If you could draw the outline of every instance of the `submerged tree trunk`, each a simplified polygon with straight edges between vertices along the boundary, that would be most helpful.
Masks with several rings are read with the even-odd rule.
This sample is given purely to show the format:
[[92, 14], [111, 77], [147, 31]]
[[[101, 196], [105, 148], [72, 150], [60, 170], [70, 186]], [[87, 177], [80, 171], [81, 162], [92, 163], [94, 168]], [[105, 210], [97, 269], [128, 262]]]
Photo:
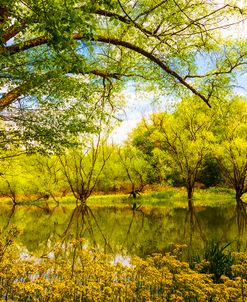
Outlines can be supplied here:
[[187, 188], [187, 192], [188, 200], [191, 200], [193, 196], [193, 189], [191, 188]]
[[244, 211], [247, 216], [246, 210], [247, 204], [247, 203], [243, 201], [240, 197], [236, 197], [236, 205], [239, 210], [240, 208], [243, 213]]

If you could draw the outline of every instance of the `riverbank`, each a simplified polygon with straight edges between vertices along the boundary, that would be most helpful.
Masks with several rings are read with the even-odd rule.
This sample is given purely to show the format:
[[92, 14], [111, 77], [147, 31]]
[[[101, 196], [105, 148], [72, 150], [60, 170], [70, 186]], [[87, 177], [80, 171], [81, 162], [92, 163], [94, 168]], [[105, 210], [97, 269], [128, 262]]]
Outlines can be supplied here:
[[[146, 192], [135, 198], [126, 194], [110, 195], [95, 195], [91, 196], [88, 200], [88, 205], [107, 206], [115, 206], [128, 205], [133, 206], [135, 203], [137, 207], [138, 206], [166, 207], [171, 208], [186, 208], [188, 204], [186, 188], [168, 188], [164, 191], [153, 191]], [[200, 189], [195, 191], [193, 199], [195, 206], [230, 206], [235, 205], [235, 195], [234, 191], [230, 189], [220, 188], [211, 188], [209, 189]]]
[[[108, 207], [117, 206], [119, 207], [124, 206], [136, 207], [141, 206], [176, 208], [186, 208], [188, 204], [187, 197], [187, 193], [185, 188], [163, 187], [157, 187], [149, 189], [142, 193], [135, 198], [129, 194], [125, 193], [108, 194], [96, 193], [88, 198], [87, 203], [90, 206], [104, 206]], [[196, 207], [205, 206], [232, 206], [236, 204], [234, 190], [226, 188], [214, 187], [206, 189], [196, 189], [194, 193], [193, 202]], [[72, 193], [62, 197], [57, 194], [52, 197], [45, 198], [34, 196], [16, 196], [16, 200], [17, 204], [39, 204], [37, 205], [48, 204], [75, 205], [76, 201]], [[13, 200], [9, 197], [3, 196], [5, 197], [0, 197], [0, 204], [13, 204]], [[247, 201], [247, 197], [246, 193], [242, 200]]]

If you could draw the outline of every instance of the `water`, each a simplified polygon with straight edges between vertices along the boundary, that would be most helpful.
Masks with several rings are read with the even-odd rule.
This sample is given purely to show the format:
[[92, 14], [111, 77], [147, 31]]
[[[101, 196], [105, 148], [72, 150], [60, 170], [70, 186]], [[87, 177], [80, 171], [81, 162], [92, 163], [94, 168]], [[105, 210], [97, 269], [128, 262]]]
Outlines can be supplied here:
[[85, 245], [99, 249], [104, 252], [122, 256], [130, 255], [145, 256], [155, 252], [162, 253], [171, 250], [175, 244], [184, 244], [188, 245], [187, 252], [201, 251], [207, 243], [213, 240], [225, 243], [232, 242], [230, 246], [232, 250], [247, 251], [247, 232], [238, 226], [237, 213], [235, 207], [204, 207], [196, 208], [192, 211], [182, 208], [169, 209], [151, 207], [134, 211], [129, 207], [77, 207], [77, 208], [62, 206], [47, 208], [43, 208], [36, 206], [19, 206], [1, 205], [0, 210], [0, 227], [7, 230], [13, 223], [23, 230], [17, 241], [24, 250], [37, 256], [46, 255], [51, 251], [56, 242], [65, 243], [77, 238], [85, 238]]

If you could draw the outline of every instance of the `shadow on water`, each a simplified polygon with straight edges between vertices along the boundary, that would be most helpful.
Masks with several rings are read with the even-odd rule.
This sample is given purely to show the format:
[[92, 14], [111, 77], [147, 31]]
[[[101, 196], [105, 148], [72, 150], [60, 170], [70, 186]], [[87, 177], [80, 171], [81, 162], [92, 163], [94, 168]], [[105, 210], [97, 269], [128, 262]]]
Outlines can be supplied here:
[[192, 199], [189, 203], [188, 209], [186, 212], [184, 229], [184, 233], [188, 232], [189, 234], [189, 246], [192, 245], [193, 235], [193, 234], [197, 232], [200, 236], [203, 242], [207, 242], [206, 236], [201, 224], [201, 222], [198, 217], [195, 206], [194, 205]]
[[11, 220], [13, 216], [15, 213], [16, 208], [17, 204], [15, 204], [17, 203], [13, 204], [9, 214], [7, 217], [8, 217], [7, 220], [6, 224], [3, 226], [3, 230], [8, 229], [9, 225], [10, 227]]
[[247, 205], [243, 200], [239, 199], [237, 199], [236, 208], [236, 212], [237, 222], [239, 230], [239, 232], [241, 235], [244, 231], [246, 227], [247, 217], [247, 213], [246, 211]]
[[135, 242], [134, 243], [132, 239], [131, 241], [131, 232], [133, 227], [133, 223], [136, 221], [139, 221], [139, 219], [138, 215], [141, 215], [141, 223], [138, 223], [139, 227], [137, 230], [134, 230], [138, 233], [140, 233], [142, 230], [144, 226], [144, 217], [145, 215], [141, 208], [132, 208], [132, 217], [130, 221], [129, 226], [126, 233], [126, 236], [122, 244], [121, 252], [122, 250], [123, 252], [126, 248], [126, 246], [130, 248], [130, 249], [134, 246]]
[[186, 252], [186, 258], [189, 259], [191, 258], [193, 254], [195, 249], [203, 250], [207, 244], [208, 241], [205, 232], [205, 227], [202, 226], [202, 222], [198, 216], [196, 207], [194, 205], [193, 200], [189, 200], [188, 204], [188, 208], [185, 215], [184, 232], [184, 236], [186, 247], [187, 245]]

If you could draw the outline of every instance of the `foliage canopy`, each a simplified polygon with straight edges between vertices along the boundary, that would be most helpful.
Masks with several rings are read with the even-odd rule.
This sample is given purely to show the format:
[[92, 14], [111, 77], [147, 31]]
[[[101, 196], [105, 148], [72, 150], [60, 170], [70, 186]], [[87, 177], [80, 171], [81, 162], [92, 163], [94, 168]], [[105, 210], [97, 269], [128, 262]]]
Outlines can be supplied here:
[[[177, 84], [185, 88], [209, 104], [210, 99], [217, 96], [217, 88], [223, 88], [228, 82], [228, 75], [242, 68], [246, 59], [246, 46], [243, 40], [238, 41], [222, 36], [223, 29], [228, 29], [245, 18], [245, 7], [237, 7], [237, 1], [227, 1], [220, 5], [213, 1], [194, 0], [189, 2], [181, 0], [155, 1], [138, 0], [134, 1], [107, 0], [99, 1], [65, 0], [26, 1], [13, 0], [0, 2], [1, 77], [0, 85], [7, 90], [0, 99], [0, 108], [4, 108], [17, 100], [29, 97], [37, 97], [45, 94], [48, 98], [61, 96], [60, 92], [66, 90], [69, 94], [74, 95], [73, 84], [70, 83], [72, 76], [76, 76], [79, 90], [86, 82], [97, 86], [102, 80], [109, 85], [120, 79], [142, 79], [156, 82], [163, 89], [178, 89]], [[207, 61], [204, 74], [197, 66], [198, 56]]]

